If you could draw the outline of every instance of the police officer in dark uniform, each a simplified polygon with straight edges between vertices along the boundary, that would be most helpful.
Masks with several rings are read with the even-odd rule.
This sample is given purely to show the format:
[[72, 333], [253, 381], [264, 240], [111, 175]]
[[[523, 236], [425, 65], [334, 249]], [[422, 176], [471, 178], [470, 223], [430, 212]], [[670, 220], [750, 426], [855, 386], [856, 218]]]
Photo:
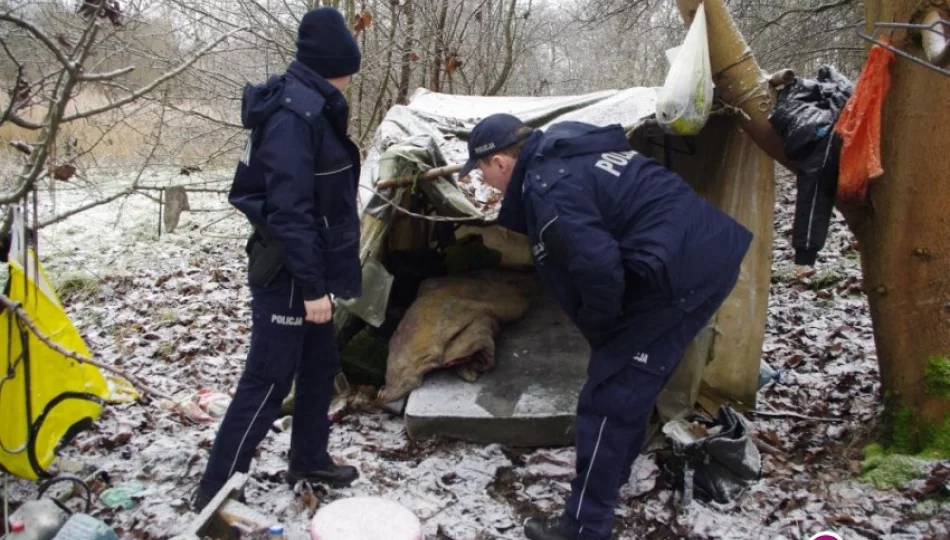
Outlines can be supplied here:
[[296, 379], [294, 419], [286, 480], [293, 486], [299, 479], [346, 487], [359, 476], [355, 467], [336, 465], [328, 453], [328, 410], [340, 361], [333, 325], [331, 297], [352, 298], [361, 295], [361, 272], [358, 252], [360, 229], [356, 204], [360, 162], [359, 150], [347, 136], [348, 105], [342, 93], [360, 67], [361, 53], [340, 12], [322, 7], [305, 14], [299, 26], [296, 57], [284, 74], [272, 77], [264, 85], [248, 85], [243, 92], [242, 123], [251, 132], [233, 182], [228, 200], [246, 216], [255, 230], [246, 247], [249, 256], [248, 277], [252, 295], [252, 335], [246, 365], [233, 400], [219, 428], [206, 469], [192, 502], [194, 510], [201, 510], [235, 472], [247, 472], [255, 450], [278, 415], [281, 404]]
[[575, 122], [556, 123], [545, 132], [530, 129], [514, 116], [499, 113], [477, 123], [468, 142], [469, 158], [460, 175], [479, 167], [486, 183], [505, 193], [497, 222], [529, 237], [538, 275], [592, 346], [587, 380], [580, 393], [576, 419], [576, 476], [563, 514], [554, 517], [529, 519], [525, 524], [525, 534], [532, 540], [609, 539], [619, 489], [629, 479], [632, 463], [640, 452], [657, 396], [671, 376], [691, 340], [705, 326], [733, 288], [753, 235], [692, 190], [676, 173], [633, 151], [620, 125], [601, 127]]

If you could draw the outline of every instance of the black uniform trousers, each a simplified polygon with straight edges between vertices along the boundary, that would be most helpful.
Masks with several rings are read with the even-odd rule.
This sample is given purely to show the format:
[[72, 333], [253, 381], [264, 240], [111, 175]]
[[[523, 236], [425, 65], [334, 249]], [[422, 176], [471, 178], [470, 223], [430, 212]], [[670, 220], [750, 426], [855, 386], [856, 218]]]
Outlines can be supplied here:
[[290, 455], [290, 470], [305, 471], [324, 469], [331, 463], [327, 449], [330, 424], [328, 414], [335, 378], [340, 368], [340, 359], [332, 321], [319, 325], [306, 322], [303, 298], [286, 271], [282, 271], [272, 284], [266, 287], [252, 287], [252, 330], [250, 347], [245, 368], [232, 401], [220, 425], [200, 487], [202, 493], [211, 496], [219, 490], [235, 472], [248, 472], [255, 450], [279, 415], [282, 402], [289, 392], [292, 382], [296, 380]]

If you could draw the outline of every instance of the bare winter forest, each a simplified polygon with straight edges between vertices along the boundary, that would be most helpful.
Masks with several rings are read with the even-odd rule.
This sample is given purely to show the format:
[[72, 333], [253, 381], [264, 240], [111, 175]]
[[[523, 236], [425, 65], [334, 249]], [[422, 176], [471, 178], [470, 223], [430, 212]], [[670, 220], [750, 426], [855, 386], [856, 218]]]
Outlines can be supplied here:
[[[84, 15], [77, 2], [7, 1], [1, 4], [3, 49], [0, 70], [7, 89], [0, 129], [4, 164], [23, 168], [18, 176], [4, 175], [4, 203], [13, 202], [37, 183], [52, 190], [50, 168], [69, 164], [77, 169], [73, 184], [96, 183], [103, 173], [162, 167], [228, 170], [245, 139], [239, 123], [240, 91], [247, 82], [260, 82], [284, 68], [293, 55], [296, 29], [301, 14], [317, 3], [280, 1], [193, 2], [157, 1], [118, 2], [105, 13], [105, 25]], [[362, 148], [369, 144], [376, 126], [390, 106], [406, 102], [416, 88], [470, 95], [572, 95], [606, 89], [661, 85], [667, 69], [663, 51], [681, 42], [685, 30], [674, 2], [658, 0], [401, 1], [329, 2], [346, 13], [363, 50], [363, 69], [347, 94], [352, 109], [351, 134]], [[853, 26], [861, 17], [861, 1], [832, 2], [729, 2], [729, 6], [765, 69], [791, 68], [806, 75], [823, 63], [830, 63], [854, 77], [860, 69], [864, 53]], [[28, 158], [15, 140], [30, 145], [37, 151]], [[81, 57], [82, 71], [69, 67]], [[123, 185], [130, 191], [136, 187], [131, 180]]]

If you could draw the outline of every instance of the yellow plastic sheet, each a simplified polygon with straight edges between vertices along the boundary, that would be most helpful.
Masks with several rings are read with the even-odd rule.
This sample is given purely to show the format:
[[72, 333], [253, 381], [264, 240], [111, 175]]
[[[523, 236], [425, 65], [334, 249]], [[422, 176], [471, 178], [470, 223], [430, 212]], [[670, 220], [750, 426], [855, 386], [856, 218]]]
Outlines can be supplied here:
[[[87, 427], [99, 417], [103, 403], [110, 393], [106, 380], [96, 366], [75, 361], [56, 351], [44, 343], [10, 310], [1, 310], [0, 318], [0, 418], [0, 468], [18, 477], [33, 481], [43, 476], [55, 458], [55, 451], [62, 441], [81, 428]], [[10, 255], [7, 297], [18, 303], [45, 336], [67, 350], [89, 358], [90, 353], [82, 338], [68, 317], [40, 265], [33, 271], [33, 250], [24, 250], [22, 241], [15, 238]], [[22, 232], [22, 225], [14, 229]]]

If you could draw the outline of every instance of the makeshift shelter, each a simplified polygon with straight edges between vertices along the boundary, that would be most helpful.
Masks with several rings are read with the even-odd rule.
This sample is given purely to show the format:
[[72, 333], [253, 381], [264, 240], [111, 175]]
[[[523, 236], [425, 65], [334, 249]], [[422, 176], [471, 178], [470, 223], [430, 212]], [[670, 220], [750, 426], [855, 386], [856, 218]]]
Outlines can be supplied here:
[[[697, 337], [658, 405], [664, 420], [683, 413], [697, 401], [712, 413], [724, 401], [741, 408], [755, 406], [771, 268], [773, 193], [773, 162], [740, 127], [736, 115], [717, 109], [698, 136], [681, 138], [665, 134], [655, 122], [656, 88], [630, 88], [569, 97], [481, 97], [449, 95], [418, 89], [406, 106], [394, 106], [380, 124], [363, 167], [360, 182], [362, 222], [361, 255], [364, 277], [364, 297], [344, 304], [336, 320], [342, 343], [366, 329], [376, 334], [377, 345], [389, 337], [424, 274], [424, 261], [446, 264], [445, 253], [458, 248], [460, 238], [477, 239], [496, 259], [465, 258], [462, 268], [531, 268], [531, 258], [527, 238], [491, 224], [500, 207], [497, 194], [480, 182], [477, 173], [463, 180], [445, 176], [411, 186], [376, 190], [378, 182], [465, 161], [465, 138], [478, 120], [492, 113], [509, 113], [542, 130], [559, 121], [574, 120], [600, 125], [621, 123], [637, 152], [653, 157], [683, 176], [698, 192], [753, 231], [756, 237], [744, 262], [738, 284], [708, 328]], [[472, 440], [532, 445], [571, 441], [574, 399], [584, 378], [588, 351], [554, 304], [542, 296], [520, 322], [504, 328], [498, 338], [496, 370], [504, 373], [491, 386], [507, 388], [509, 406], [497, 407], [481, 404], [484, 411], [473, 415], [457, 411], [459, 400], [482, 400], [464, 385], [476, 385], [449, 374], [432, 374], [409, 400], [435, 386], [439, 390], [428, 397], [423, 420], [413, 423], [407, 410], [409, 436], [424, 436], [435, 433]], [[356, 354], [344, 355], [344, 371], [358, 372], [370, 347], [361, 346]], [[540, 413], [534, 394], [551, 396], [560, 403], [557, 414]], [[520, 373], [532, 390], [508, 388], [519, 366], [533, 365]], [[573, 368], [543, 369], [553, 354]], [[503, 429], [481, 431], [481, 423], [511, 420]], [[427, 221], [406, 212], [468, 221]], [[524, 434], [525, 425], [541, 426], [539, 432]], [[539, 350], [518, 349], [524, 342], [536, 344]], [[533, 333], [527, 342], [518, 332]]]

